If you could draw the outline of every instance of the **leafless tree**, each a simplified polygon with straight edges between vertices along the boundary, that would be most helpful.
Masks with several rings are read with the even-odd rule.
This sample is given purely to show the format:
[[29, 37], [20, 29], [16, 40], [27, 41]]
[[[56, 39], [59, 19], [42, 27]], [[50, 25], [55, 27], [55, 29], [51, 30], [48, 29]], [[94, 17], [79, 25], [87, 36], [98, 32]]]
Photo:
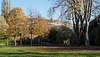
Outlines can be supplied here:
[[84, 35], [85, 41], [85, 45], [88, 46], [89, 46], [89, 39], [88, 35], [89, 31], [88, 33], [89, 23], [91, 19], [91, 16], [93, 16], [92, 13], [97, 10], [100, 12], [100, 2], [97, 0], [55, 0], [53, 1], [54, 3], [53, 7], [50, 8], [48, 12], [51, 17], [58, 8], [61, 12], [60, 17], [64, 19], [68, 19], [66, 18], [70, 13], [71, 18], [69, 19], [72, 20], [73, 24], [73, 27], [75, 32], [77, 36], [77, 45], [80, 45], [80, 39], [82, 36], [83, 33]]

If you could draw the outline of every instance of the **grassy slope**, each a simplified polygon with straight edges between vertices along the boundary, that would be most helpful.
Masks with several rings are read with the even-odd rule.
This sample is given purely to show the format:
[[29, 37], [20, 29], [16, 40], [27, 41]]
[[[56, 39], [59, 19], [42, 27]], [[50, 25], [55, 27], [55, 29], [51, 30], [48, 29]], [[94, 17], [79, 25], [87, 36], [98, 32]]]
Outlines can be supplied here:
[[8, 57], [6, 56], [10, 57], [12, 56], [16, 57], [14, 56], [19, 57], [100, 57], [100, 51], [72, 51], [68, 50], [70, 51], [66, 50], [58, 50], [50, 49], [52, 50], [41, 47], [4, 47], [0, 46], [0, 57], [2, 56], [3, 57]]

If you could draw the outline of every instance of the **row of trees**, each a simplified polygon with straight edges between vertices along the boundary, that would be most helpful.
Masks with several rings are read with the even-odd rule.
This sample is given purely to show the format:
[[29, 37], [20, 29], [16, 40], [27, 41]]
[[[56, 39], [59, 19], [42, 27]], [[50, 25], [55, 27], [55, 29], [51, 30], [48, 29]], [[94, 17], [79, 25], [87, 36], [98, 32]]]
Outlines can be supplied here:
[[15, 37], [14, 38], [15, 45], [16, 47], [16, 37], [20, 36], [20, 45], [22, 45], [22, 36], [24, 35], [28, 36], [26, 35], [31, 35], [31, 36], [30, 39], [31, 37], [31, 41], [30, 45], [32, 45], [32, 43], [33, 35], [37, 35], [43, 37], [48, 34], [48, 25], [46, 20], [45, 20], [40, 16], [36, 17], [35, 15], [36, 18], [33, 18], [33, 15], [37, 13], [34, 13], [32, 9], [29, 9], [29, 18], [27, 18], [24, 14], [23, 10], [20, 8], [13, 8], [11, 11], [11, 0], [2, 0], [2, 10], [1, 8], [2, 14], [0, 14], [4, 17], [1, 21], [1, 25], [0, 29], [2, 30], [1, 33], [1, 37], [5, 34], [7, 36], [11, 38]]
[[[56, 3], [53, 6], [53, 7], [50, 8], [49, 13], [50, 17], [57, 9], [61, 8], [60, 9], [61, 16], [60, 14], [61, 19], [65, 19], [70, 20], [74, 23], [73, 24], [74, 31], [77, 36], [76, 39], [77, 37], [77, 45], [80, 45], [80, 39], [83, 38], [85, 39], [85, 45], [88, 46], [89, 46], [89, 39], [88, 35], [89, 31], [88, 32], [89, 24], [91, 19], [92, 13], [96, 13], [97, 9], [99, 13], [100, 9], [99, 11], [100, 7], [99, 8], [100, 3], [97, 1], [99, 0], [54, 0], [56, 1], [52, 1]], [[46, 20], [45, 20], [40, 16], [39, 16], [35, 18], [33, 18], [33, 14], [35, 14], [31, 11], [33, 10], [29, 10], [29, 15], [30, 17], [28, 18], [24, 15], [23, 10], [20, 8], [13, 8], [10, 12], [11, 4], [11, 0], [9, 0], [9, 2], [8, 4], [8, 0], [3, 0], [2, 7], [2, 17], [3, 15], [6, 20], [6, 24], [5, 22], [3, 23], [8, 25], [5, 27], [3, 27], [7, 30], [6, 31], [4, 30], [9, 37], [14, 37], [15, 43], [15, 47], [16, 45], [16, 37], [19, 36], [21, 37], [19, 38], [22, 39], [21, 36], [25, 35], [28, 36], [26, 35], [31, 35], [31, 44], [29, 45], [32, 45], [32, 40], [33, 35], [36, 35], [44, 37], [45, 36], [48, 34], [48, 25]], [[63, 33], [67, 36], [64, 36], [65, 38], [71, 35], [70, 34], [70, 32], [66, 32], [68, 33], [69, 33], [69, 34]], [[64, 29], [61, 29], [61, 33], [60, 31], [58, 35], [61, 34], [63, 35], [62, 31], [64, 30], [67, 31], [64, 27]], [[22, 40], [20, 40], [20, 44], [22, 45]], [[3, 28], [2, 26], [1, 28]]]
[[[4, 24], [4, 25], [1, 26], [3, 26], [2, 29], [3, 29], [5, 34], [7, 34], [8, 37], [10, 37], [14, 38], [15, 45], [16, 47], [16, 39], [19, 35], [20, 37], [20, 43], [22, 46], [22, 36], [25, 35], [26, 36], [31, 35], [31, 42], [30, 45], [32, 45], [32, 41], [33, 37], [32, 38], [33, 35], [37, 35], [43, 37], [46, 35], [47, 35], [48, 31], [48, 26], [47, 21], [43, 19], [40, 15], [35, 18], [27, 18], [24, 14], [22, 9], [20, 8], [13, 8], [8, 15], [8, 17], [7, 21], [8, 19], [7, 23], [2, 21], [0, 22]], [[9, 26], [6, 26], [5, 23], [8, 25]], [[6, 19], [2, 19], [0, 20], [4, 20]]]

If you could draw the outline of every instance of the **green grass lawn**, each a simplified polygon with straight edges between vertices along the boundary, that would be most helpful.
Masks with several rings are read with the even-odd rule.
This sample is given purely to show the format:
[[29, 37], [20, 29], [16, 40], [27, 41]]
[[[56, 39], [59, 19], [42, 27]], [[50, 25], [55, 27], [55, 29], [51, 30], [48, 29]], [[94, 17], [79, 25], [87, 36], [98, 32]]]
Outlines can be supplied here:
[[71, 51], [73, 50], [69, 50], [61, 49], [63, 50], [59, 49], [61, 50], [57, 49], [49, 49], [45, 48], [42, 46], [36, 46], [28, 47], [30, 46], [26, 47], [10, 47], [4, 46], [0, 46], [0, 57], [12, 57], [10, 56], [19, 57], [100, 57], [100, 51], [92, 51], [82, 50], [78, 50], [74, 51], [76, 50]]

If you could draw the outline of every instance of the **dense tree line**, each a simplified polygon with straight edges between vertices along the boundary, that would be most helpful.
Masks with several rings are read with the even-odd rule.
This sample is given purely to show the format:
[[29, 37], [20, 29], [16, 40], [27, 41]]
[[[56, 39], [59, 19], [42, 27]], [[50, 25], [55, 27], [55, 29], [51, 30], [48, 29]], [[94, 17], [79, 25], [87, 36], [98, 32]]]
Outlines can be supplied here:
[[[12, 38], [14, 40], [15, 44], [16, 47], [16, 39], [17, 41], [19, 37], [20, 45], [24, 44], [23, 43], [23, 38], [28, 37], [30, 38], [30, 45], [32, 45], [35, 38], [34, 36], [38, 35], [36, 36], [40, 37], [38, 39], [38, 43], [40, 40], [42, 45], [42, 40], [46, 39], [44, 38], [46, 37], [48, 41], [48, 43], [55, 44], [62, 44], [67, 41], [68, 41], [68, 43], [76, 45], [80, 46], [78, 45], [85, 44], [87, 46], [89, 46], [91, 44], [95, 44], [99, 45], [99, 40], [100, 36], [98, 35], [100, 35], [99, 31], [100, 27], [94, 28], [89, 32], [89, 25], [92, 23], [90, 22], [92, 14], [98, 9], [99, 12], [100, 10], [97, 8], [100, 8], [98, 3], [97, 0], [96, 1], [92, 0], [56, 0], [52, 2], [55, 2], [55, 6], [54, 4], [53, 7], [50, 8], [49, 13], [50, 17], [53, 13], [54, 14], [55, 11], [60, 8], [60, 15], [61, 13], [60, 18], [69, 21], [71, 20], [73, 23], [73, 29], [71, 29], [68, 27], [70, 23], [66, 23], [66, 22], [61, 25], [60, 28], [57, 28], [53, 27], [49, 29], [49, 26], [47, 20], [46, 20], [38, 14], [34, 16], [34, 14], [37, 14], [32, 11], [34, 10], [29, 9], [29, 18], [27, 18], [24, 14], [23, 9], [19, 8], [13, 8], [11, 11], [11, 0], [3, 0], [2, 3], [2, 7], [1, 9], [2, 13], [1, 15], [5, 18], [0, 19], [0, 37], [3, 37], [4, 35], [8, 37], [8, 38]], [[96, 35], [94, 34], [92, 33], [96, 33]], [[92, 35], [93, 37], [90, 36]], [[92, 43], [93, 42], [95, 43]]]

